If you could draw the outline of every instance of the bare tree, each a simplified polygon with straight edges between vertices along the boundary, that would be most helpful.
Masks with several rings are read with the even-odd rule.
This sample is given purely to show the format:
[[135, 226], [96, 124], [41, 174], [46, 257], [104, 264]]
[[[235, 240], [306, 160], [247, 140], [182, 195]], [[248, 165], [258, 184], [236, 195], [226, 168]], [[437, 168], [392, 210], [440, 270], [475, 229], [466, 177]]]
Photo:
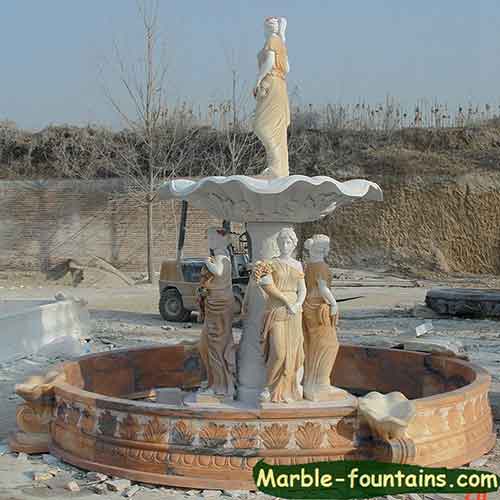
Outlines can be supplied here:
[[221, 40], [221, 45], [225, 55], [226, 63], [231, 79], [231, 85], [230, 98], [212, 109], [219, 113], [220, 119], [219, 133], [213, 149], [207, 152], [205, 161], [211, 172], [219, 175], [252, 174], [263, 170], [265, 163], [265, 159], [260, 142], [252, 131], [251, 122], [255, 104], [252, 97], [250, 84], [241, 80], [239, 69], [239, 51], [226, 40]]
[[105, 95], [117, 113], [124, 122], [126, 127], [115, 141], [113, 168], [115, 173], [128, 181], [130, 194], [136, 196], [140, 204], [146, 206], [146, 218], [147, 277], [150, 283], [153, 279], [153, 211], [159, 188], [165, 181], [175, 175], [178, 168], [188, 159], [192, 135], [196, 132], [182, 113], [170, 113], [167, 104], [167, 65], [160, 42], [158, 26], [158, 0], [138, 0], [137, 5], [143, 28], [144, 44], [143, 55], [136, 64], [127, 64], [119, 47], [115, 42], [115, 58], [117, 65], [119, 80], [131, 105], [133, 111], [129, 113], [108, 86], [104, 86]]

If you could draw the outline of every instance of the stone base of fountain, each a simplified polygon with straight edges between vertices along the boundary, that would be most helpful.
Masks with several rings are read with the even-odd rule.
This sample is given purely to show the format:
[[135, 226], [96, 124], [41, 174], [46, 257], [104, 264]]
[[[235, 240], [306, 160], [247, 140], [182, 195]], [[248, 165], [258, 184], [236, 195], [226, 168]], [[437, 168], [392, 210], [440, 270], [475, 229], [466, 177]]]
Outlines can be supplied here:
[[[195, 346], [142, 347], [89, 355], [63, 365], [44, 382], [23, 387], [22, 395], [26, 400], [18, 412], [19, 431], [11, 436], [10, 446], [15, 451], [29, 451], [30, 437], [37, 453], [49, 451], [63, 460], [79, 467], [142, 482], [188, 488], [255, 489], [251, 468], [261, 459], [271, 464], [293, 464], [327, 460], [366, 459], [431, 466], [460, 466], [480, 457], [494, 446], [495, 438], [488, 396], [490, 377], [484, 370], [465, 361], [438, 355], [387, 349], [342, 345], [332, 375], [335, 384], [358, 396], [374, 390], [384, 393], [400, 391], [415, 403], [416, 415], [407, 429], [405, 437], [383, 440], [374, 437], [369, 427], [359, 414], [356, 396], [332, 402], [301, 402], [291, 405], [277, 404], [264, 408], [249, 407], [237, 402], [191, 407], [180, 404], [179, 389], [189, 392], [199, 388], [201, 375], [200, 360]], [[40, 449], [40, 437], [45, 434], [45, 449]], [[156, 403], [156, 398], [172, 403]]]

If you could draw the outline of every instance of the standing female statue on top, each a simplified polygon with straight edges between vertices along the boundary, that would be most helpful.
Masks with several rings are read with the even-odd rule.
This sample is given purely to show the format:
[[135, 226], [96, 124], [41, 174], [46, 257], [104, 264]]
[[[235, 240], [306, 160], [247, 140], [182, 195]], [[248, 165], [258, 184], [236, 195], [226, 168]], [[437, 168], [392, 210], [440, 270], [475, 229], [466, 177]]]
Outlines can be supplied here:
[[324, 261], [330, 250], [330, 239], [327, 235], [318, 234], [305, 241], [304, 248], [309, 251], [309, 258], [305, 268], [305, 278], [307, 293], [303, 308], [304, 346], [305, 357], [304, 368], [304, 398], [314, 401], [321, 401], [335, 399], [345, 395], [345, 391], [331, 385], [330, 378], [339, 347], [336, 330], [338, 318], [338, 306], [329, 286], [332, 277], [328, 264]]
[[254, 276], [257, 283], [268, 296], [262, 334], [263, 349], [266, 366], [266, 387], [260, 398], [262, 402], [290, 402], [302, 399], [302, 391], [301, 382], [304, 360], [302, 322], [302, 307], [306, 294], [303, 271], [301, 263], [291, 257], [297, 245], [297, 237], [292, 228], [284, 228], [279, 232], [277, 239], [280, 255], [268, 261], [255, 263]]
[[234, 310], [234, 297], [232, 289], [232, 267], [227, 248], [229, 243], [224, 228], [208, 228], [209, 248], [214, 255], [206, 262], [200, 285], [201, 302], [200, 308], [204, 321], [200, 341], [200, 356], [206, 370], [208, 379], [208, 389], [200, 392], [197, 399], [207, 401], [221, 399], [232, 399], [235, 392], [235, 347], [232, 332], [232, 325]]
[[285, 44], [285, 33], [287, 22], [284, 17], [267, 17], [264, 22], [266, 41], [264, 47], [258, 54], [258, 65], [259, 71], [257, 81], [253, 92], [257, 102], [253, 128], [255, 133], [264, 145], [267, 158], [267, 167], [263, 174], [272, 177], [289, 176], [288, 158], [287, 129], [290, 123], [290, 112], [286, 81], [286, 76], [289, 71], [287, 51]]

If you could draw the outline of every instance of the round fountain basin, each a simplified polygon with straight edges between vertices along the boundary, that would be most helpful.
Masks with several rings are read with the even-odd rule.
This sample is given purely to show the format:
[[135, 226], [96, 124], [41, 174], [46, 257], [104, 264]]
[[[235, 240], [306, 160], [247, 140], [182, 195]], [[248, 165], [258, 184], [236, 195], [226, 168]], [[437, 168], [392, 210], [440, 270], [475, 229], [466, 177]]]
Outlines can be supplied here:
[[50, 452], [64, 460], [79, 467], [142, 482], [190, 488], [255, 489], [251, 469], [261, 458], [272, 464], [297, 464], [323, 460], [372, 459], [413, 463], [425, 466], [460, 466], [477, 458], [494, 447], [495, 437], [488, 397], [490, 377], [483, 369], [459, 359], [429, 354], [388, 349], [341, 345], [332, 376], [333, 383], [359, 396], [371, 391], [388, 392], [399, 391], [415, 402], [416, 414], [407, 431], [407, 439], [398, 453], [372, 439], [367, 424], [358, 417], [356, 397], [329, 404], [304, 402], [261, 409], [236, 404], [192, 408], [176, 404], [159, 404], [154, 401], [155, 391], [160, 388], [176, 387], [188, 390], [196, 388], [201, 380], [201, 367], [196, 346], [155, 346], [120, 350], [86, 356], [61, 366], [65, 376], [55, 383], [52, 421], [50, 425]]

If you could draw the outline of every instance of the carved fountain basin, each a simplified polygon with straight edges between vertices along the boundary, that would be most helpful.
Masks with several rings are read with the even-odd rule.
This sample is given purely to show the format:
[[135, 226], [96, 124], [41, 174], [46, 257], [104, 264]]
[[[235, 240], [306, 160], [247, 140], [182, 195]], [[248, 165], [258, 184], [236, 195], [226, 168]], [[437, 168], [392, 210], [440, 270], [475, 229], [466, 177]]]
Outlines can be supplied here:
[[[154, 403], [155, 389], [176, 386], [188, 390], [198, 386], [202, 374], [196, 346], [154, 346], [114, 351], [86, 356], [62, 365], [52, 383], [32, 395], [22, 394], [28, 402], [18, 412], [19, 431], [11, 436], [11, 447], [18, 450], [43, 452], [43, 439], [38, 441], [38, 449], [29, 447], [30, 432], [34, 430], [38, 437], [48, 431], [45, 447], [65, 461], [80, 467], [142, 482], [192, 488], [254, 489], [252, 466], [261, 459], [276, 464], [291, 464], [323, 460], [356, 459], [373, 459], [431, 466], [459, 466], [474, 460], [492, 448], [495, 440], [488, 395], [490, 376], [482, 369], [459, 359], [407, 351], [342, 345], [332, 375], [335, 384], [359, 395], [375, 390], [384, 393], [400, 391], [415, 402], [416, 415], [408, 427], [406, 437], [380, 442], [372, 438], [368, 426], [358, 417], [356, 397], [329, 406], [319, 403], [299, 403], [293, 406], [278, 405], [270, 410], [236, 406], [194, 408]], [[36, 416], [45, 416], [46, 422], [36, 426]]]

